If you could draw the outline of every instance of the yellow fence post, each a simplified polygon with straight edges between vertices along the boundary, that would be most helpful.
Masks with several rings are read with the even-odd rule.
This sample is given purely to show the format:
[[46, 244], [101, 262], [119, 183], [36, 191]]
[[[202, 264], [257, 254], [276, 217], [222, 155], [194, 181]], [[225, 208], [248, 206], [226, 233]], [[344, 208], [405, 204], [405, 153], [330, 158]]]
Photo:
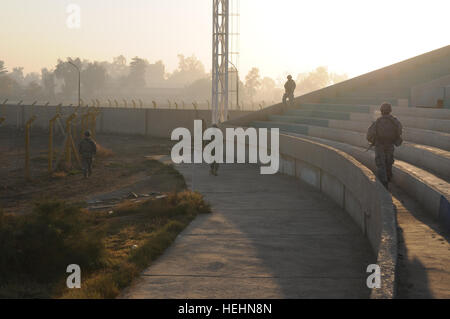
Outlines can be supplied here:
[[169, 110], [171, 107], [171, 101], [170, 100], [166, 100], [168, 101]]
[[0, 125], [5, 121], [5, 117], [0, 117]]
[[136, 103], [134, 99], [132, 99], [132, 102], [133, 108], [136, 108]]
[[175, 101], [174, 106], [175, 104], [175, 109], [178, 109], [178, 105]]
[[154, 101], [152, 101], [153, 107], [155, 110], [157, 107], [157, 103]]
[[53, 157], [54, 153], [53, 146], [53, 133], [54, 125], [55, 121], [61, 116], [58, 114], [56, 114], [49, 122], [49, 142], [48, 161], [48, 170], [49, 174], [51, 174], [53, 170]]
[[36, 118], [37, 117], [33, 115], [26, 123], [25, 138], [25, 178], [26, 180], [30, 180], [30, 129], [31, 125]]

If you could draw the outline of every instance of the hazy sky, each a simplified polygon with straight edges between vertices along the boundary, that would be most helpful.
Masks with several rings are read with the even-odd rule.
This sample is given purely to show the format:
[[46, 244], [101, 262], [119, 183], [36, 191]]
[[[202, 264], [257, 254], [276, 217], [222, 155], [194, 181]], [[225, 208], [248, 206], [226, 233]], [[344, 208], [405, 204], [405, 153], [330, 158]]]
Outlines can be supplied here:
[[[320, 65], [327, 65], [332, 72], [347, 72], [353, 76], [450, 44], [450, 0], [259, 0], [240, 0], [241, 20], [241, 52], [240, 63], [241, 73], [246, 74], [251, 67], [258, 66], [262, 74], [277, 78], [288, 72], [294, 74], [312, 69]], [[9, 70], [16, 66], [24, 66], [26, 72], [39, 71], [41, 67], [54, 67], [57, 58], [80, 57], [92, 60], [112, 60], [113, 56], [125, 55], [128, 59], [137, 55], [153, 62], [162, 58], [170, 72], [177, 67], [177, 53], [188, 55], [194, 54], [204, 62], [207, 72], [211, 69], [212, 0], [2, 0], [0, 14], [0, 60], [4, 60]], [[81, 29], [69, 29], [66, 24], [67, 17], [66, 8], [71, 2], [81, 6]]]

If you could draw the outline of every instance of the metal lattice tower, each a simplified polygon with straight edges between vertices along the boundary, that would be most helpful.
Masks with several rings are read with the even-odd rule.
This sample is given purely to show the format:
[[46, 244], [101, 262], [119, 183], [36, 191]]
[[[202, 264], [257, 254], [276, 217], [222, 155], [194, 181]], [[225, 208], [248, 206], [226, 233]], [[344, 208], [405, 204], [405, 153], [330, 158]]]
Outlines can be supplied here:
[[[213, 37], [212, 76], [212, 123], [216, 124], [228, 119], [228, 112], [230, 88], [237, 85], [229, 83], [229, 74], [235, 70], [235, 78], [237, 78], [237, 59], [238, 53], [237, 40], [239, 24], [238, 16], [238, 0], [213, 0]], [[234, 66], [229, 73], [229, 61]], [[231, 6], [235, 12], [231, 12]]]

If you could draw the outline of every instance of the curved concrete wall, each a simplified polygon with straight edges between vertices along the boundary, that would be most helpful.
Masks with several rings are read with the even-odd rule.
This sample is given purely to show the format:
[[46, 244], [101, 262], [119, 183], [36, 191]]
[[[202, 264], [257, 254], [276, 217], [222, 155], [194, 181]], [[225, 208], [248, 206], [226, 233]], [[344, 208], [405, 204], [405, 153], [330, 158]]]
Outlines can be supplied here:
[[[448, 230], [450, 230], [450, 189], [447, 182], [427, 172], [407, 163], [397, 160], [394, 165], [393, 170], [393, 181], [408, 193], [411, 197], [416, 199], [427, 212]], [[343, 143], [306, 136], [300, 136], [306, 139], [325, 144], [348, 153], [364, 165], [374, 171], [376, 170], [373, 151], [367, 152], [362, 148]]]
[[[380, 289], [372, 289], [371, 298], [394, 298], [396, 286], [397, 243], [396, 220], [396, 214], [391, 196], [377, 180], [371, 171], [349, 155], [332, 147], [303, 138], [295, 137], [291, 135], [280, 134], [280, 168], [278, 172], [296, 177], [325, 193], [339, 205], [346, 210], [369, 240], [377, 259], [377, 263], [381, 269], [382, 283]], [[221, 128], [234, 128], [237, 126], [224, 123]]]
[[396, 213], [390, 195], [376, 179], [373, 173], [349, 155], [328, 146], [301, 138], [280, 134], [280, 149], [281, 163], [280, 172], [296, 177], [319, 189], [330, 197], [349, 213], [349, 214], [368, 238], [377, 257], [377, 264], [381, 267], [382, 277], [382, 288], [372, 290], [371, 298], [393, 298], [395, 294], [395, 270], [397, 259]]

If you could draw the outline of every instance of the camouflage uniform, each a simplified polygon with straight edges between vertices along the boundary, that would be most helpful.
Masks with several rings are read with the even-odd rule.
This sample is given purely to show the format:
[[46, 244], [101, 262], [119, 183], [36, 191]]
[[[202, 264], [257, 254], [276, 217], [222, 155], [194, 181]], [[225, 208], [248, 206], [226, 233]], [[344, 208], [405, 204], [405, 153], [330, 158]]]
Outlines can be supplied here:
[[80, 142], [79, 147], [79, 152], [81, 157], [81, 161], [83, 172], [85, 177], [89, 177], [92, 173], [92, 161], [93, 157], [96, 153], [97, 148], [95, 142], [88, 136], [87, 136]]
[[375, 144], [375, 161], [377, 168], [377, 175], [379, 179], [384, 185], [386, 185], [391, 181], [392, 177], [392, 167], [394, 163], [394, 144]]
[[288, 98], [289, 100], [290, 105], [293, 105], [294, 97], [294, 92], [296, 88], [296, 84], [295, 81], [291, 78], [284, 84], [285, 92], [283, 96], [283, 104], [287, 105], [286, 104]]
[[[384, 114], [376, 121], [376, 131], [377, 129], [375, 144], [375, 161], [377, 168], [377, 176], [384, 186], [385, 184], [386, 188], [392, 177], [392, 167], [394, 163], [394, 148], [397, 138], [401, 136], [402, 125], [396, 118], [389, 114]], [[382, 120], [387, 120], [394, 125], [396, 130], [398, 130], [398, 135], [393, 135], [392, 137], [388, 138], [380, 136], [384, 132], [380, 132], [380, 126], [378, 123]]]
[[[219, 163], [218, 163], [215, 161], [213, 161], [210, 165], [210, 174], [217, 176], [218, 175]], [[210, 143], [213, 141], [208, 142], [204, 141], [204, 147]], [[215, 149], [213, 149], [211, 153], [212, 156], [215, 156]], [[213, 123], [212, 128], [218, 128], [218, 127], [215, 123], [214, 125]]]

